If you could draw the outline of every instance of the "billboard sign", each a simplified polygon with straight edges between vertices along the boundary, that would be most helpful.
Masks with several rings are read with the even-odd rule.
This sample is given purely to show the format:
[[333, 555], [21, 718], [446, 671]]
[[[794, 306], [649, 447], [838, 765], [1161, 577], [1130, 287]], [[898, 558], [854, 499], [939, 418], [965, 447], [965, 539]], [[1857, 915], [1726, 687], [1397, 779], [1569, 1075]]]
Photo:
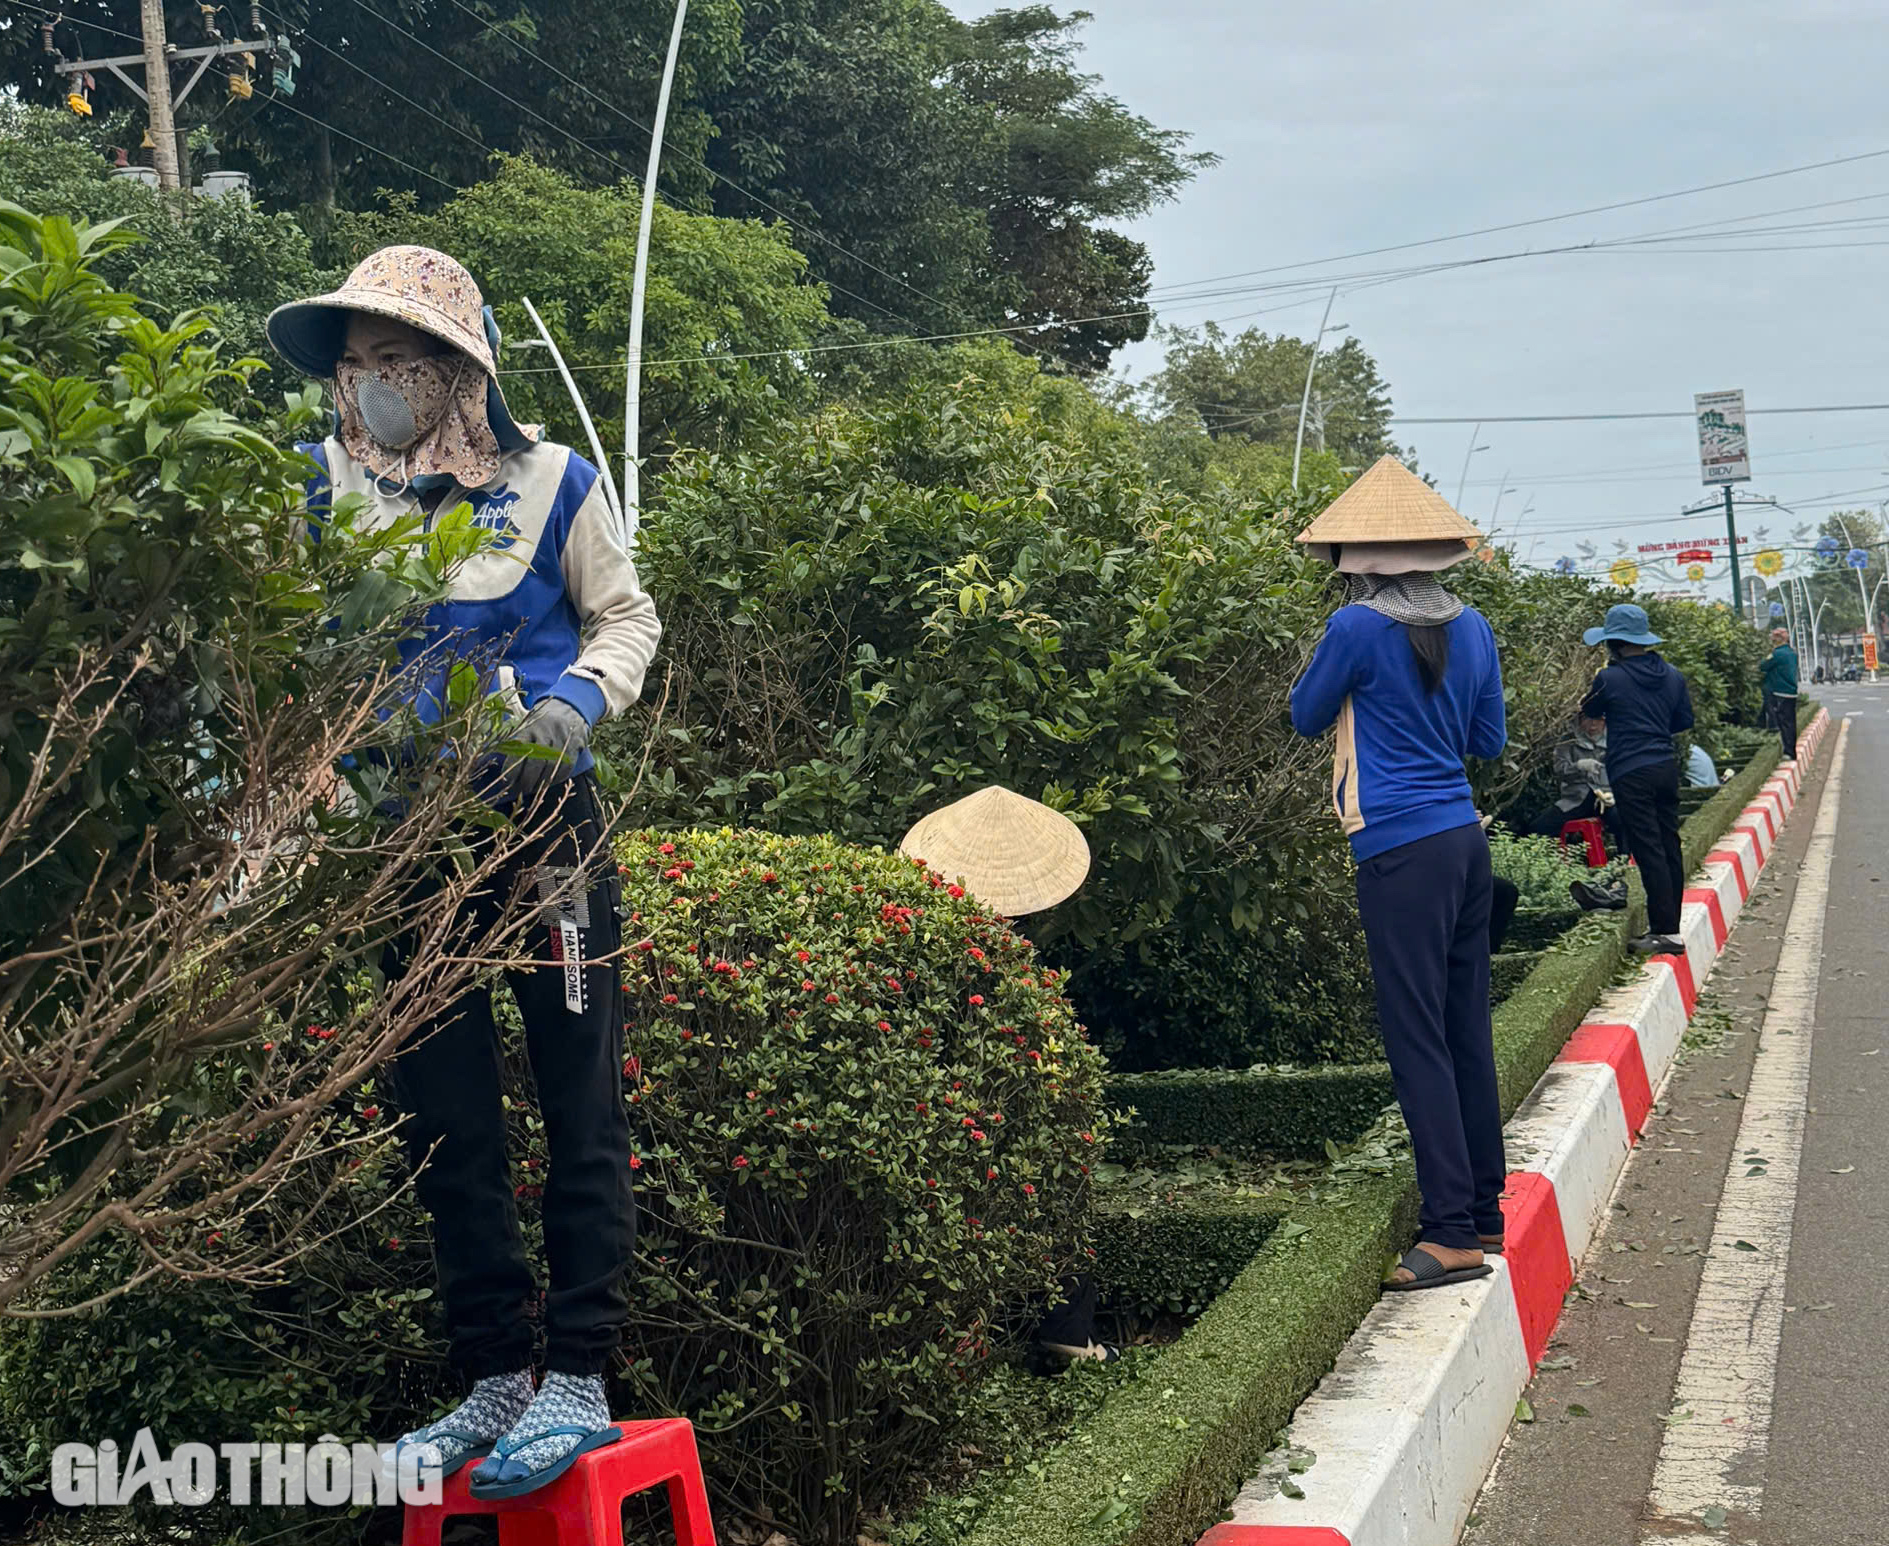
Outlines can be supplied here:
[[1751, 477], [1743, 390], [1695, 394], [1702, 481], [1708, 485], [1749, 481]]

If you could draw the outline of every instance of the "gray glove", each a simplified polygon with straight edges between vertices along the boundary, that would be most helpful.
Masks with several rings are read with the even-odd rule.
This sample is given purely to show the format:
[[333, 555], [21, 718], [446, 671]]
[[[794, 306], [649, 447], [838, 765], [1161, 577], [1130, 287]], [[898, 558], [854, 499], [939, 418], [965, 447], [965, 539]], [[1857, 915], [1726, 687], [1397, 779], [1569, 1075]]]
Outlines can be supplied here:
[[510, 735], [509, 740], [549, 749], [556, 757], [513, 756], [504, 772], [509, 790], [525, 802], [534, 799], [544, 788], [570, 777], [576, 758], [589, 743], [590, 725], [578, 708], [557, 697], [547, 697], [540, 701]]

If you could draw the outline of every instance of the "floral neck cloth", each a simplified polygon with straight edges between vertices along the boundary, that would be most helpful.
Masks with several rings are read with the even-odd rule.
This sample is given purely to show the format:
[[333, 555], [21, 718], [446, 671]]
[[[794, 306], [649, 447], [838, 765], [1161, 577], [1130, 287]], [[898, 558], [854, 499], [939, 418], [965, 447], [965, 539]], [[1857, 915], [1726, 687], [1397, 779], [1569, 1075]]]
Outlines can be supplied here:
[[[483, 487], [499, 474], [500, 450], [486, 413], [486, 375], [477, 365], [456, 351], [402, 362], [371, 371], [343, 364], [336, 369], [336, 395], [341, 417], [341, 442], [349, 454], [377, 477], [407, 485], [420, 476], [447, 475], [469, 490]], [[387, 391], [398, 394], [410, 412], [416, 436], [404, 445], [389, 445], [370, 435], [361, 410], [360, 396], [364, 383], [374, 383], [383, 402]]]

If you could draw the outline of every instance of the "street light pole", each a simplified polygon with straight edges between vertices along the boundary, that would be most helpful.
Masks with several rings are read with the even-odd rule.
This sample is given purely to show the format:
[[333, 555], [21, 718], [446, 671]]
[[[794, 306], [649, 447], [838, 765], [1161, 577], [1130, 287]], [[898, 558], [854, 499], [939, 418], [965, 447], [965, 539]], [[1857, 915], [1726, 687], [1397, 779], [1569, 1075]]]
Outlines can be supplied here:
[[1474, 427], [1469, 438], [1469, 448], [1466, 453], [1460, 478], [1458, 492], [1454, 503], [1456, 509], [1460, 512], [1466, 486], [1466, 481], [1471, 459], [1479, 451], [1488, 449], [1488, 445], [1477, 445], [1476, 440], [1480, 430], [1480, 421]]
[[[1500, 486], [1496, 497], [1490, 520], [1492, 536], [1495, 530], [1501, 502], [1506, 493], [1518, 491], [1515, 487]], [[1505, 469], [1501, 481], [1505, 485], [1510, 469]]]
[[1308, 366], [1298, 424], [1292, 476], [1292, 487], [1296, 491], [1299, 485], [1301, 461], [1307, 415], [1309, 407], [1315, 369], [1318, 356], [1338, 291], [1338, 287], [1334, 286], [1328, 297]]
[[623, 478], [623, 535], [626, 548], [633, 545], [640, 514], [640, 389], [648, 262], [663, 138], [687, 9], [688, 0], [678, 0], [652, 129], [650, 151], [643, 185], [634, 269], [626, 373], [625, 442]]
[[[1852, 566], [1857, 580], [1862, 611], [1859, 627], [1874, 635], [1875, 631], [1871, 620], [1869, 592], [1864, 579], [1864, 568]], [[1832, 517], [1843, 531], [1848, 550], [1844, 562], [1849, 563], [1848, 553], [1858, 551], [1853, 537], [1841, 515], [1833, 513]], [[1876, 673], [1872, 670], [1870, 680], [1876, 681]]]

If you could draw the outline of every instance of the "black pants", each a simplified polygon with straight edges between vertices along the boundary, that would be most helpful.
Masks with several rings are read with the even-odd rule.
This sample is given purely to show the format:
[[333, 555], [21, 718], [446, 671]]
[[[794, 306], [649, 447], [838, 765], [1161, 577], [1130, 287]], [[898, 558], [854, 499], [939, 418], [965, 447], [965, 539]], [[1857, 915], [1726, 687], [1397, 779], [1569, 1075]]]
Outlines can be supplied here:
[[1519, 901], [1519, 889], [1511, 882], [1500, 876], [1494, 876], [1492, 882], [1492, 895], [1488, 934], [1490, 955], [1500, 953]]
[[1541, 812], [1528, 824], [1527, 833], [1531, 835], [1558, 837], [1565, 822], [1579, 819], [1600, 818], [1617, 847], [1622, 846], [1623, 838], [1615, 810], [1602, 808], [1596, 795], [1590, 790], [1586, 797], [1575, 807], [1565, 810], [1553, 804]]
[[1489, 942], [1492, 876], [1487, 838], [1473, 823], [1413, 842], [1359, 862], [1356, 889], [1372, 967], [1381, 1029], [1400, 1106], [1410, 1133], [1420, 1189], [1422, 1238], [1449, 1248], [1475, 1249], [1480, 1235], [1503, 1233], [1500, 1199], [1506, 1176], [1491, 1020]]
[[1773, 721], [1780, 737], [1783, 758], [1795, 759], [1797, 752], [1797, 700], [1795, 696], [1777, 696], [1772, 699]]
[[1035, 1332], [1036, 1342], [1086, 1348], [1094, 1339], [1097, 1298], [1097, 1287], [1093, 1276], [1082, 1274], [1063, 1278], [1059, 1284], [1060, 1300], [1045, 1313]]
[[[634, 1242], [635, 1216], [628, 1171], [629, 1133], [622, 1086], [623, 1016], [618, 962], [620, 885], [606, 848], [595, 781], [584, 773], [550, 796], [558, 806], [544, 818], [544, 832], [471, 903], [481, 929], [498, 923], [522, 875], [535, 886], [540, 868], [567, 872], [588, 862], [595, 878], [534, 924], [522, 941], [538, 965], [506, 973], [522, 1019], [549, 1152], [542, 1221], [550, 1283], [544, 1309], [547, 1369], [574, 1374], [600, 1373], [618, 1342], [627, 1307], [624, 1280]], [[408, 1119], [405, 1132], [418, 1173], [417, 1193], [433, 1218], [436, 1259], [452, 1363], [472, 1379], [530, 1367], [534, 1338], [527, 1309], [536, 1289], [521, 1237], [507, 1155], [500, 1044], [488, 986], [466, 996], [408, 1043], [394, 1063], [394, 1092]], [[567, 921], [575, 925], [584, 964], [571, 982], [562, 963]], [[400, 953], [390, 951], [389, 974], [402, 970]]]
[[1631, 854], [1640, 871], [1647, 902], [1648, 928], [1655, 935], [1678, 936], [1684, 876], [1678, 801], [1679, 773], [1676, 761], [1668, 761], [1614, 777], [1613, 790]]

